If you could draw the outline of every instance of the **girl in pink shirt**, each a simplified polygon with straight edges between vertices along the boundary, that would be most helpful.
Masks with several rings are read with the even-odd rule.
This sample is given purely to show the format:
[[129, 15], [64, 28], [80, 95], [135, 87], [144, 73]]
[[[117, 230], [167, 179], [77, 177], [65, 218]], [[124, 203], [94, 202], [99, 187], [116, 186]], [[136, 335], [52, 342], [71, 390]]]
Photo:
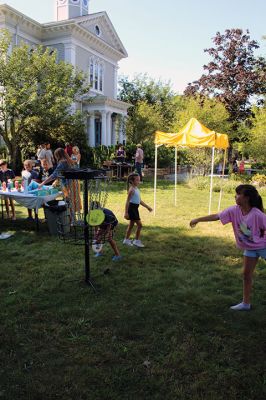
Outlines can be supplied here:
[[252, 277], [259, 257], [266, 259], [266, 216], [263, 209], [262, 199], [253, 185], [243, 184], [236, 187], [236, 205], [228, 208], [219, 213], [197, 218], [190, 221], [190, 226], [195, 227], [198, 222], [215, 221], [220, 220], [223, 224], [232, 223], [233, 228], [236, 241], [238, 247], [244, 250], [243, 267], [243, 301], [240, 303], [231, 307], [232, 310], [250, 310], [251, 306], [250, 301], [250, 297], [252, 285]]

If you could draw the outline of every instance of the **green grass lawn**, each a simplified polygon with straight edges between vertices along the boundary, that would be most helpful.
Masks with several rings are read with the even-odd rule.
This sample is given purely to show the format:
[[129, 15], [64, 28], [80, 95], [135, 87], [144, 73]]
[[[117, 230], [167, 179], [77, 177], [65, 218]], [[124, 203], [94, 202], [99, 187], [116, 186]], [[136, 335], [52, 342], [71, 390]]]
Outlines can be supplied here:
[[[46, 226], [42, 225], [40, 232], [36, 233], [30, 224], [2, 221], [1, 230], [15, 230], [15, 235], [10, 239], [0, 242], [1, 265], [0, 284], [1, 293], [0, 356], [0, 399], [13, 400], [80, 400], [144, 400], [148, 399], [231, 400], [264, 400], [266, 396], [265, 352], [266, 346], [266, 298], [265, 294], [266, 278], [265, 261], [259, 262], [255, 277], [252, 312], [231, 312], [229, 306], [241, 300], [242, 289], [241, 272], [242, 253], [235, 247], [231, 226], [223, 227], [219, 222], [200, 224], [194, 230], [188, 227], [189, 219], [208, 213], [208, 193], [178, 185], [178, 206], [174, 207], [173, 183], [159, 182], [156, 216], [142, 208], [141, 213], [144, 226], [142, 240], [147, 247], [140, 249], [122, 246], [126, 225], [123, 215], [126, 196], [125, 183], [113, 183], [106, 206], [114, 211], [120, 222], [115, 236], [124, 259], [120, 263], [111, 262], [112, 252], [108, 245], [104, 246], [105, 256], [98, 259], [91, 257], [91, 270], [97, 293], [84, 283], [84, 247], [65, 243], [49, 236]], [[142, 199], [153, 207], [153, 190], [151, 182], [141, 186]], [[223, 197], [222, 209], [234, 203], [233, 196], [228, 194]], [[213, 212], [217, 210], [218, 194], [214, 193]], [[26, 215], [24, 209], [17, 207], [19, 217]], [[108, 266], [111, 272], [107, 275], [103, 273]]]

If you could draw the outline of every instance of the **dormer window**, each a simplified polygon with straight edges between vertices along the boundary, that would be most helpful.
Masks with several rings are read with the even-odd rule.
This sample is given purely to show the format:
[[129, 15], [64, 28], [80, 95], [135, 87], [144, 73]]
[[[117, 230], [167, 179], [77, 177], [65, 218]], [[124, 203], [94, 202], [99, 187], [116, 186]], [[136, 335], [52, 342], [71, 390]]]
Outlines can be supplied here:
[[104, 66], [103, 62], [93, 57], [91, 57], [89, 67], [89, 78], [91, 89], [95, 91], [100, 92], [102, 93], [104, 89]]

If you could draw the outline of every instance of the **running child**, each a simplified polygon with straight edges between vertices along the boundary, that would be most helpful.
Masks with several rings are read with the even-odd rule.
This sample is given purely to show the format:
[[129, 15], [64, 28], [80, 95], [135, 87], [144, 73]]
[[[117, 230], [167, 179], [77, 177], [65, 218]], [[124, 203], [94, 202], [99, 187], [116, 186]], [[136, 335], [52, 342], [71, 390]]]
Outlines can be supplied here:
[[[138, 173], [133, 173], [128, 176], [127, 185], [128, 183], [128, 194], [125, 207], [125, 213], [124, 218], [130, 221], [126, 232], [126, 236], [122, 243], [131, 246], [144, 247], [144, 246], [140, 239], [140, 235], [142, 227], [142, 223], [139, 214], [139, 205], [141, 205], [151, 212], [152, 208], [142, 201], [140, 195], [140, 191], [138, 187], [140, 183], [140, 177]], [[130, 236], [135, 223], [137, 226], [135, 238], [132, 243]]]
[[243, 300], [239, 304], [229, 307], [233, 310], [239, 311], [242, 310], [250, 310], [251, 307], [250, 300], [253, 273], [260, 257], [266, 259], [266, 216], [263, 210], [263, 204], [262, 199], [254, 186], [247, 184], [241, 184], [236, 189], [236, 205], [230, 207], [216, 214], [206, 216], [197, 218], [190, 221], [190, 226], [195, 227], [197, 223], [201, 222], [214, 221], [220, 220], [222, 224], [232, 223], [235, 237], [236, 243], [239, 248], [244, 250], [243, 255]]

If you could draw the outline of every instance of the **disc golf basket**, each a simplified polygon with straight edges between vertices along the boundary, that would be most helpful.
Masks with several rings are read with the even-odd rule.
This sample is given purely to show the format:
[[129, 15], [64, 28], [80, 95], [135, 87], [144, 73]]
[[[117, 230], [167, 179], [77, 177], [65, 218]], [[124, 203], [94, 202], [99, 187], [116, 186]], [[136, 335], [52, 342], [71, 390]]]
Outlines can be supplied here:
[[[84, 198], [83, 200], [83, 208], [80, 203], [80, 190], [77, 190], [77, 183], [80, 188], [79, 181], [76, 179], [69, 179], [70, 194], [66, 204], [67, 208], [67, 213], [64, 213], [63, 217], [57, 219], [57, 231], [60, 239], [66, 242], [78, 245], [84, 245], [84, 228], [86, 215], [84, 215]], [[93, 209], [100, 209], [104, 208], [108, 198], [108, 189], [110, 181], [105, 175], [96, 176], [87, 180], [88, 192], [87, 196], [88, 200], [88, 213]], [[93, 239], [95, 228], [88, 221], [89, 229], [89, 238]], [[76, 191], [75, 195], [70, 191]], [[83, 189], [85, 191], [85, 183]]]
[[[88, 168], [84, 169], [74, 169], [66, 170], [62, 172], [63, 177], [69, 181], [69, 196], [67, 204], [68, 210], [64, 219], [58, 218], [57, 222], [58, 230], [58, 237], [67, 243], [71, 243], [81, 245], [85, 245], [85, 281], [93, 287], [90, 276], [90, 248], [95, 237], [97, 226], [100, 225], [99, 220], [95, 219], [95, 225], [90, 224], [90, 215], [95, 213], [96, 209], [101, 210], [105, 206], [108, 196], [109, 179], [107, 178], [104, 170], [94, 170]], [[71, 188], [74, 188], [81, 181], [83, 181], [83, 206], [80, 208], [79, 192], [74, 195], [71, 192]], [[105, 235], [101, 239], [97, 239], [97, 244], [103, 244], [105, 239]]]

